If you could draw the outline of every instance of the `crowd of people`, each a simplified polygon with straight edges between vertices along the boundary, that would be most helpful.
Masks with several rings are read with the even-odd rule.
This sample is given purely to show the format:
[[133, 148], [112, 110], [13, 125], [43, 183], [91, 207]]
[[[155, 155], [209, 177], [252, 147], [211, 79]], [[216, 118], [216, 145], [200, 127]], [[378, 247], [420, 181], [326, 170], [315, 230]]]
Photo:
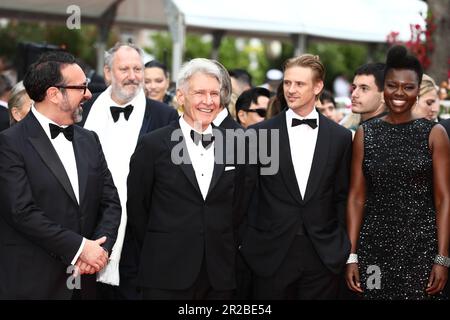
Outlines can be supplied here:
[[[385, 63], [367, 63], [356, 69], [350, 87], [351, 114], [340, 114], [333, 95], [325, 89], [325, 67], [317, 55], [305, 54], [285, 60], [281, 70], [268, 70], [266, 86], [253, 86], [251, 75], [244, 69], [227, 70], [220, 62], [199, 57], [186, 62], [174, 79], [176, 86], [171, 89], [171, 77], [166, 66], [156, 60], [144, 63], [142, 49], [132, 43], [118, 43], [105, 53], [104, 78], [106, 88], [92, 94], [89, 79], [72, 54], [60, 51], [44, 53], [29, 68], [22, 81], [12, 86], [6, 77], [0, 77], [0, 299], [212, 300], [254, 300], [371, 299], [402, 300], [447, 299], [450, 233], [450, 120], [439, 121], [439, 100], [445, 98], [432, 78], [424, 73], [419, 60], [400, 45], [389, 49]], [[343, 78], [335, 88], [343, 91]]]

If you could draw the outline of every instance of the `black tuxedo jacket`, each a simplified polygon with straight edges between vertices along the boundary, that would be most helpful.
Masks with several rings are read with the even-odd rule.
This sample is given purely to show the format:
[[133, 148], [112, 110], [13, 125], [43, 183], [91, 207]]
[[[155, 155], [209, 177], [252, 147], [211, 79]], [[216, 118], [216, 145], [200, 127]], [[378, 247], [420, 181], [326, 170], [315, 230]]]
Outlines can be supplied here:
[[243, 128], [238, 122], [234, 120], [230, 114], [231, 113], [228, 113], [225, 119], [220, 123], [219, 127], [226, 129], [243, 129]]
[[[175, 147], [186, 146], [183, 137], [176, 141], [171, 141], [171, 135], [177, 129], [181, 131], [178, 121], [142, 137], [130, 162], [130, 173], [128, 177], [128, 195], [127, 208], [129, 225], [133, 230], [142, 249], [138, 280], [138, 286], [170, 290], [179, 290], [189, 288], [197, 278], [204, 258], [211, 285], [217, 290], [229, 290], [235, 288], [235, 272], [236, 238], [237, 226], [245, 209], [245, 193], [241, 191], [244, 166], [215, 163], [212, 178], [207, 196], [204, 201], [191, 164], [174, 164], [171, 154]], [[229, 151], [225, 150], [222, 155], [226, 156]], [[216, 136], [215, 148], [219, 144]]]
[[[152, 131], [167, 125], [173, 121], [178, 119], [178, 114], [175, 109], [165, 104], [158, 101], [146, 98], [146, 107], [142, 124], [139, 135], [139, 138]], [[120, 276], [122, 280], [131, 279], [132, 282], [137, 275], [137, 270], [139, 262], [139, 254], [137, 244], [134, 236], [127, 224], [120, 262]], [[93, 95], [91, 99], [84, 103], [83, 108], [83, 119], [78, 125], [84, 126], [85, 122], [88, 117], [91, 107], [101, 93]], [[111, 106], [105, 106], [105, 108], [109, 108]], [[121, 204], [124, 206], [127, 204]]]
[[0, 107], [0, 132], [10, 127], [10, 123], [9, 112], [5, 107], [1, 106]]
[[[73, 144], [78, 172], [80, 204], [78, 204], [68, 176], [51, 142], [31, 111], [24, 120], [0, 134], [0, 298], [25, 299], [70, 299], [72, 295], [66, 284], [69, 274], [67, 268], [78, 251], [84, 237], [91, 240], [106, 236], [108, 241], [102, 246], [110, 252], [115, 241], [121, 213], [120, 201], [105, 160], [97, 135], [91, 131], [75, 126]], [[82, 276], [81, 289], [82, 295], [87, 286], [95, 286], [95, 276]]]
[[286, 256], [295, 236], [301, 228], [305, 230], [325, 266], [334, 273], [338, 273], [345, 264], [350, 248], [350, 243], [344, 228], [345, 211], [349, 181], [349, 174], [352, 138], [350, 131], [326, 118], [319, 113], [319, 130], [309, 178], [303, 199], [298, 186], [291, 157], [289, 139], [286, 124], [286, 110], [275, 117], [254, 126], [255, 129], [279, 130], [279, 171], [273, 175], [260, 175], [258, 166], [259, 181], [257, 185], [258, 203], [256, 210], [249, 212], [248, 228], [242, 244], [241, 251], [250, 266], [259, 276], [266, 277], [272, 275], [278, 268]]
[[[140, 132], [139, 137], [154, 130], [165, 126], [174, 120], [178, 119], [178, 115], [177, 111], [173, 108], [165, 104], [158, 101], [146, 98], [146, 108]], [[92, 98], [83, 104], [83, 118], [79, 125], [83, 127], [89, 114], [91, 108], [93, 104], [101, 93], [97, 93], [99, 94], [94, 94]], [[111, 106], [105, 106], [105, 108], [109, 108]]]

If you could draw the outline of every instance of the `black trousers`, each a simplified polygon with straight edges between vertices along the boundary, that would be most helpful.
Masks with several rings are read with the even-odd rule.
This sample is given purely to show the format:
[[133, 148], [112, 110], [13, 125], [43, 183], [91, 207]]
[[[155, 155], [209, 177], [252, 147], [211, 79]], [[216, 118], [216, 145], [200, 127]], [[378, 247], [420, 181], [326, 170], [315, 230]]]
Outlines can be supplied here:
[[97, 282], [97, 286], [98, 298], [104, 300], [142, 300], [142, 293], [140, 289], [137, 285], [137, 281], [140, 253], [139, 247], [130, 227], [127, 225], [125, 233], [124, 243], [123, 244], [119, 268], [120, 278], [120, 286], [113, 286]]
[[252, 298], [253, 286], [253, 274], [250, 268], [240, 252], [237, 252], [236, 259], [236, 278], [237, 286], [233, 293], [232, 299], [237, 300], [248, 300]]
[[99, 282], [97, 282], [97, 299], [100, 300], [142, 300], [142, 295], [140, 290], [137, 286], [133, 284], [127, 279], [121, 278], [120, 281], [120, 286], [114, 286]]
[[142, 288], [143, 295], [143, 299], [148, 300], [226, 300], [231, 299], [232, 294], [232, 290], [215, 290], [211, 285], [208, 276], [204, 259], [198, 276], [192, 286], [183, 290], [169, 290], [153, 288]]
[[254, 292], [254, 298], [261, 300], [322, 300], [337, 299], [339, 283], [339, 279], [338, 275], [334, 274], [326, 268], [317, 254], [307, 235], [297, 235], [291, 246], [285, 259], [277, 271], [271, 277], [255, 277]]

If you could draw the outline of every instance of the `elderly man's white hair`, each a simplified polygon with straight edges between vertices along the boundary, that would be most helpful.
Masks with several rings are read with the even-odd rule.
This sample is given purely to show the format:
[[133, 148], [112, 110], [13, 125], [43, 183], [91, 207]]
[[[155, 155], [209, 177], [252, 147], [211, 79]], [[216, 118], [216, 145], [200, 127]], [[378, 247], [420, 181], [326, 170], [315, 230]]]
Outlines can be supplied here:
[[184, 64], [181, 68], [178, 74], [176, 85], [178, 90], [179, 89], [187, 90], [188, 82], [189, 80], [194, 74], [199, 73], [206, 74], [215, 77], [218, 81], [222, 90], [222, 74], [220, 69], [217, 64], [216, 64], [211, 60], [203, 58], [195, 58]]
[[230, 76], [228, 70], [219, 62], [215, 60], [212, 60], [218, 67], [221, 72], [221, 77], [222, 81], [221, 88], [221, 103], [222, 107], [228, 108], [228, 106], [231, 102], [232, 88]]

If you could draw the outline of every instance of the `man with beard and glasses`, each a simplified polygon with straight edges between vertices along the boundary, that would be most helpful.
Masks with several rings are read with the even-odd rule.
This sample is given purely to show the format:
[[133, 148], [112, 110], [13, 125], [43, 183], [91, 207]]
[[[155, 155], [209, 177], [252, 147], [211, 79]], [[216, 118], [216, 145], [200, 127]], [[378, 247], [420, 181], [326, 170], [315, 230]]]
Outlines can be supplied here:
[[121, 209], [119, 197], [106, 163], [98, 137], [95, 133], [73, 125], [80, 117], [81, 104], [92, 96], [87, 86], [86, 76], [71, 54], [63, 52], [54, 52], [43, 55], [28, 71], [23, 82], [27, 92], [34, 103], [26, 118], [0, 134], [0, 230], [0, 299], [95, 299], [95, 274], [104, 268], [116, 239]]
[[196, 58], [183, 65], [177, 79], [177, 101], [184, 106], [185, 112], [179, 121], [147, 135], [140, 140], [130, 162], [130, 173], [128, 179], [128, 195], [127, 208], [129, 216], [129, 225], [132, 229], [141, 249], [138, 281], [145, 299], [179, 300], [230, 299], [236, 286], [235, 263], [237, 252], [237, 229], [247, 206], [249, 197], [245, 190], [245, 165], [238, 160], [229, 135], [235, 131], [213, 126], [212, 122], [229, 99], [229, 79], [224, 70], [216, 61], [200, 58]]
[[164, 126], [177, 119], [178, 115], [174, 109], [161, 102], [146, 98], [144, 92], [144, 72], [143, 53], [141, 49], [133, 44], [118, 43], [106, 52], [105, 57], [104, 75], [106, 80], [110, 85], [103, 93], [96, 95], [83, 106], [83, 114], [86, 121], [82, 124], [86, 128], [94, 131], [98, 134], [104, 150], [106, 159], [117, 187], [122, 205], [122, 216], [116, 243], [112, 251], [108, 265], [98, 278], [100, 298], [109, 299], [139, 299], [139, 295], [134, 284], [134, 279], [137, 272], [138, 258], [137, 249], [134, 238], [126, 226], [127, 222], [126, 204], [127, 198], [126, 180], [128, 175], [130, 157], [134, 151], [138, 140], [142, 135]]

